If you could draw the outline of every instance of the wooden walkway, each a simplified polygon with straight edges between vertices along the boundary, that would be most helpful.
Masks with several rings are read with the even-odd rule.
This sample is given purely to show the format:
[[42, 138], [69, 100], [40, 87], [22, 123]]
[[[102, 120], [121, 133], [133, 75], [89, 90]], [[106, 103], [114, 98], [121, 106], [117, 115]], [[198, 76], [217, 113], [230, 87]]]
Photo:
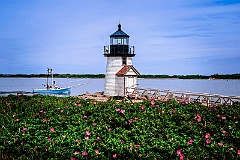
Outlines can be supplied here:
[[[186, 92], [180, 91], [162, 90], [147, 88], [140, 88], [136, 87], [130, 94], [130, 92], [126, 92], [128, 96], [133, 97], [137, 99], [139, 98], [140, 99], [145, 98], [150, 99], [152, 98], [161, 100], [165, 101], [174, 99], [175, 100], [181, 102], [197, 102], [208, 105], [208, 106], [212, 104], [226, 104], [231, 105], [235, 102], [236, 102], [240, 103], [240, 96], [225, 96], [217, 94], [199, 93]], [[127, 88], [126, 90], [128, 91], [128, 89], [132, 89], [134, 88]]]

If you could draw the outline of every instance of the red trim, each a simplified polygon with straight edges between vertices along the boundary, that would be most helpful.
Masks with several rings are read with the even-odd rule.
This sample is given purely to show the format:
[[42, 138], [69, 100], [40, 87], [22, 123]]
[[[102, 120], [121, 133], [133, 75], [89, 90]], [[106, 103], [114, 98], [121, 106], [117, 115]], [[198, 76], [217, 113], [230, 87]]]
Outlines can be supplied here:
[[140, 75], [138, 71], [131, 65], [126, 65], [122, 67], [116, 74], [118, 76], [124, 76], [131, 68], [136, 74], [136, 76]]

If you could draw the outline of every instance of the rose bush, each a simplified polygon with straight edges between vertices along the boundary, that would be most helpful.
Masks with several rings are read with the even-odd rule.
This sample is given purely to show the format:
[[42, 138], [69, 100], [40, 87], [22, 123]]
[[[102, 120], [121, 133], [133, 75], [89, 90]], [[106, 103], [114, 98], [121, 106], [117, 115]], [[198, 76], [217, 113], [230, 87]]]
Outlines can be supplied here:
[[2, 159], [91, 159], [97, 158], [102, 159], [138, 159], [142, 158], [159, 159], [236, 159], [240, 158], [240, 105], [237, 103], [231, 106], [204, 106], [198, 103], [179, 103], [175, 101], [171, 101], [165, 102], [152, 100], [135, 103], [129, 103], [117, 102], [110, 98], [108, 102], [97, 102], [93, 100], [86, 100], [75, 97], [56, 97], [36, 95], [32, 96], [16, 95], [18, 96], [11, 95], [6, 97], [0, 97], [0, 154]]

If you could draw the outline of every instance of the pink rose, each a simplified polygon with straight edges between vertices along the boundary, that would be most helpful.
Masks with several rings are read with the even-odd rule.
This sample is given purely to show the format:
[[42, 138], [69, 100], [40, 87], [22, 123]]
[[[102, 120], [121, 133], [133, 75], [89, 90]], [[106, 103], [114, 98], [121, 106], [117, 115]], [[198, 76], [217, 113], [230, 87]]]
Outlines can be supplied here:
[[218, 145], [218, 146], [222, 146], [223, 144], [219, 142]]
[[86, 135], [89, 136], [90, 136], [91, 132], [90, 134], [90, 131], [86, 131]]
[[155, 104], [155, 102], [153, 98], [151, 101], [151, 105], [154, 106]]
[[184, 154], [180, 154], [180, 160], [184, 160]]
[[125, 113], [125, 110], [123, 110], [119, 111], [123, 114]]
[[210, 133], [206, 133], [205, 137], [206, 139], [210, 138]]
[[188, 144], [191, 144], [195, 141], [191, 139], [191, 140], [188, 141]]
[[209, 144], [211, 143], [211, 140], [207, 139], [206, 138], [206, 143]]
[[133, 148], [133, 146], [130, 146], [129, 150], [132, 150]]
[[95, 150], [96, 154], [100, 154], [99, 150]]
[[79, 152], [76, 151], [72, 154], [76, 155], [80, 153]]
[[223, 119], [221, 120], [226, 120], [226, 117], [224, 116], [220, 117]]
[[116, 158], [117, 156], [116, 152], [114, 155], [113, 153], [113, 158]]
[[197, 121], [200, 122], [202, 121], [202, 119], [200, 115], [201, 114], [197, 114]]
[[212, 104], [209, 105], [210, 108], [214, 108], [214, 105]]
[[87, 155], [88, 157], [88, 153], [86, 152], [82, 152], [82, 156], [86, 157]]
[[140, 144], [136, 144], [135, 146], [136, 148], [140, 148]]
[[175, 152], [179, 155], [182, 154], [181, 150], [177, 150], [177, 152]]

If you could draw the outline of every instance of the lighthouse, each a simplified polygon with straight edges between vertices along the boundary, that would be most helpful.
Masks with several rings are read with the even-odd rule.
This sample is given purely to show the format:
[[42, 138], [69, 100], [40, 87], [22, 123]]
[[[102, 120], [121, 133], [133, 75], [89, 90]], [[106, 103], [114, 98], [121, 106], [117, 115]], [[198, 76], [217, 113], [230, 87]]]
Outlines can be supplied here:
[[121, 26], [121, 24], [118, 25], [118, 30], [112, 34], [110, 36], [110, 45], [108, 46], [104, 46], [104, 55], [107, 59], [106, 70], [105, 78], [104, 91], [104, 95], [109, 96], [118, 96], [122, 97], [125, 96], [130, 93], [133, 92], [134, 88], [137, 87], [138, 81], [137, 83], [137, 78], [140, 74], [139, 73], [134, 67], [132, 63], [132, 59], [135, 55], [134, 46], [130, 46], [129, 43], [129, 35], [122, 31]]

